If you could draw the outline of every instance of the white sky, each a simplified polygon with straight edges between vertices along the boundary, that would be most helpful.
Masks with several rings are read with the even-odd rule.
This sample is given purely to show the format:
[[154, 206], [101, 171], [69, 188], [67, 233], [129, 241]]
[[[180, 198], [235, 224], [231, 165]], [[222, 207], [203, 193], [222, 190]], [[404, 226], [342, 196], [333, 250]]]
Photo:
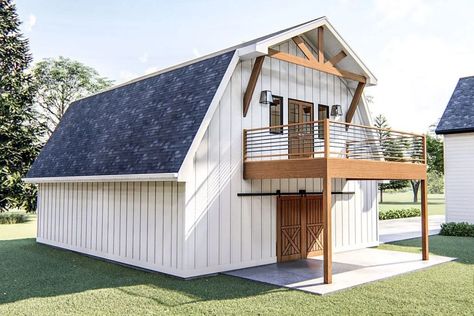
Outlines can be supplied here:
[[304, 1], [273, 0], [265, 1], [227, 1], [217, 0], [195, 1], [156, 1], [148, 0], [112, 1], [16, 0], [17, 8], [23, 23], [22, 30], [30, 40], [31, 50], [36, 61], [49, 57], [64, 56], [78, 60], [97, 69], [103, 75], [120, 82], [205, 54], [321, 16], [325, 15], [376, 76], [380, 82], [377, 86], [366, 89], [366, 93], [374, 96], [374, 103], [371, 108], [374, 115], [381, 113], [385, 115], [393, 128], [410, 131], [423, 132], [441, 116], [459, 77], [474, 75], [474, 1], [404, 0], [384, 0], [352, 1], [348, 0]]

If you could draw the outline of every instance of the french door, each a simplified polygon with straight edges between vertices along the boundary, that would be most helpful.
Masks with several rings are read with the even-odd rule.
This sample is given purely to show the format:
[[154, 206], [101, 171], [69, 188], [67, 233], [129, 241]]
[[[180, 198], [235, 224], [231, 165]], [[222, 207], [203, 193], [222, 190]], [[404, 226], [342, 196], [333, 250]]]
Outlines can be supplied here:
[[314, 121], [313, 105], [312, 103], [290, 99], [288, 101], [288, 122], [289, 126], [288, 131], [288, 153], [289, 159], [305, 158], [309, 158], [313, 157], [314, 149], [314, 124], [305, 124], [291, 125], [297, 123], [306, 123]]

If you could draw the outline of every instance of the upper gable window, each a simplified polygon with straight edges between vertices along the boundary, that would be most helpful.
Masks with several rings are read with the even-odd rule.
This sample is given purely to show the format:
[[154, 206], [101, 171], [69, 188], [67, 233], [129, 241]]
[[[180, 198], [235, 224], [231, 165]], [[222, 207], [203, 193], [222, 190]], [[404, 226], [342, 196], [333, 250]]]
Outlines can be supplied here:
[[[269, 112], [270, 118], [269, 116], [270, 125], [271, 127], [275, 126], [279, 126], [283, 125], [283, 97], [277, 96], [274, 95], [272, 104], [270, 104], [269, 108]], [[283, 128], [281, 127], [278, 127], [270, 129], [270, 133], [277, 134], [282, 134], [283, 132]]]

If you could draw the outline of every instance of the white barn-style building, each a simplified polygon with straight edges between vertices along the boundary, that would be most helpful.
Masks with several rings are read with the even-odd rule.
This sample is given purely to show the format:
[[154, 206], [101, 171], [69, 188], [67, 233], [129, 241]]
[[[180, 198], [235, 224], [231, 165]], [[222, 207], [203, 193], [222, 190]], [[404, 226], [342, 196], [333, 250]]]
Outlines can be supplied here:
[[460, 78], [436, 129], [436, 134], [443, 135], [444, 143], [445, 192], [446, 204], [446, 222], [468, 222], [474, 225], [474, 195], [471, 190], [474, 186], [474, 163], [473, 159], [474, 155], [474, 76], [469, 77]]
[[[163, 70], [77, 101], [70, 106], [56, 130], [33, 165], [25, 180], [39, 185], [38, 212], [38, 242], [184, 278], [324, 254], [325, 283], [331, 283], [331, 252], [378, 245], [377, 179], [422, 179], [425, 185], [426, 173], [423, 148], [424, 136], [392, 131], [391, 136], [409, 139], [411, 154], [389, 162], [376, 141], [367, 102], [362, 93], [364, 86], [376, 85], [376, 79], [326, 18], [322, 17], [198, 59]], [[427, 259], [427, 239], [423, 238], [424, 258]]]

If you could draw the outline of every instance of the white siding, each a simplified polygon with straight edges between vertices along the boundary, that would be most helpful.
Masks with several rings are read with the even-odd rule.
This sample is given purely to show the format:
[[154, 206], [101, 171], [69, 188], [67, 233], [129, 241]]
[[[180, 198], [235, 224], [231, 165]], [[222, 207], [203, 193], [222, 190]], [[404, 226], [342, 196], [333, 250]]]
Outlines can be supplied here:
[[178, 223], [183, 221], [184, 184], [175, 182], [118, 182], [116, 183], [68, 183], [40, 184], [39, 189], [38, 229], [37, 241], [43, 243], [136, 266], [181, 276], [187, 276], [182, 273], [182, 248], [178, 245], [182, 242], [183, 226]]
[[[186, 185], [186, 196], [184, 253], [186, 274], [195, 275], [276, 262], [276, 197], [237, 197], [237, 193], [244, 192], [296, 191], [303, 188], [309, 191], [321, 191], [322, 184], [320, 179], [242, 180], [242, 129], [247, 128], [269, 126], [268, 105], [261, 105], [258, 101], [260, 91], [266, 89], [284, 98], [284, 124], [288, 122], [287, 112], [288, 98], [293, 98], [320, 104], [330, 105], [337, 103], [342, 105], [345, 114], [352, 98], [353, 91], [347, 88], [345, 82], [337, 77], [270, 58], [265, 58], [247, 117], [242, 118], [242, 97], [247, 84], [254, 61], [244, 61], [239, 63], [227, 87], [205, 135], [193, 159], [192, 166], [182, 168], [187, 171], [185, 178], [190, 180]], [[374, 245], [378, 243], [377, 224], [376, 181], [351, 181], [347, 182], [343, 179], [335, 179], [332, 184], [335, 191], [352, 191], [356, 194], [333, 195], [334, 250], [338, 251]], [[292, 41], [279, 45], [277, 49], [296, 54], [296, 45]], [[354, 119], [355, 123], [361, 123], [361, 116], [358, 112]]]
[[445, 183], [446, 207], [446, 222], [469, 222], [474, 224], [474, 194], [471, 192], [474, 187], [474, 133], [467, 133], [465, 134], [450, 134], [444, 136]]

